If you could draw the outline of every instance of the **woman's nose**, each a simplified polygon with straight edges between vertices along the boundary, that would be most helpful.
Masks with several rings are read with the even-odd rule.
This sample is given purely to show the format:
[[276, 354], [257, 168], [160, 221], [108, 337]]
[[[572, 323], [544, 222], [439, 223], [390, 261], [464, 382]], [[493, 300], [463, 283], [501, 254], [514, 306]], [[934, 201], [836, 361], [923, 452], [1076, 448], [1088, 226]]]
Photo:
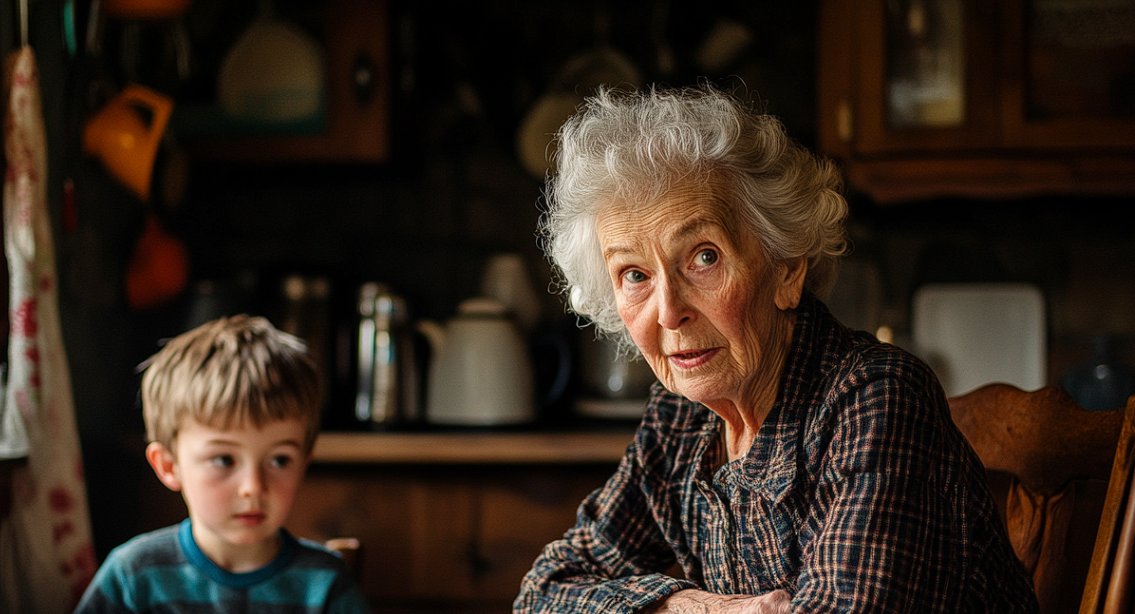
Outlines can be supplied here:
[[664, 278], [658, 286], [658, 320], [660, 325], [669, 330], [675, 330], [692, 318], [693, 312], [685, 294], [685, 290], [680, 283], [676, 283], [668, 278]]

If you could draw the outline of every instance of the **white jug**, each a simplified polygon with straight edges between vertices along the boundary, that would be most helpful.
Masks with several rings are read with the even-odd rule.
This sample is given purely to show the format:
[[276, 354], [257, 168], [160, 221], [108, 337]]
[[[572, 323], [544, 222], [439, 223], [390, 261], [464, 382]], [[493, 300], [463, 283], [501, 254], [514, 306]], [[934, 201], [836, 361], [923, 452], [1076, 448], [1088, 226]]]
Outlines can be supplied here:
[[535, 420], [533, 375], [526, 344], [514, 322], [507, 315], [507, 308], [495, 299], [479, 297], [466, 300], [459, 305], [458, 314], [443, 327], [435, 322], [421, 322], [419, 328], [429, 340], [433, 354], [430, 362], [426, 409], [426, 419], [429, 423], [466, 426], [494, 426], [527, 423]]

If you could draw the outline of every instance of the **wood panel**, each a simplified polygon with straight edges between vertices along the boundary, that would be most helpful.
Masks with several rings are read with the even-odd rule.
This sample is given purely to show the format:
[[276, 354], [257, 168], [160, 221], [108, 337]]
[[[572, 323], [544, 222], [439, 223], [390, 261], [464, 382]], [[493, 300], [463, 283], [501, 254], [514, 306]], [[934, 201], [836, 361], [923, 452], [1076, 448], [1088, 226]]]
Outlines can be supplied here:
[[592, 490], [602, 484], [615, 468], [613, 464], [566, 466], [485, 465], [473, 466], [435, 465], [397, 466], [313, 465], [297, 497], [288, 525], [292, 533], [317, 540], [348, 536], [359, 539], [362, 544], [355, 561], [364, 593], [379, 611], [454, 612], [507, 611], [522, 578], [546, 543], [558, 538], [573, 524], [577, 505]]
[[471, 431], [431, 432], [323, 432], [317, 441], [313, 454], [316, 463], [418, 464], [426, 463], [463, 464], [504, 463], [539, 464], [613, 463], [618, 461], [633, 438], [634, 432], [630, 428], [615, 430], [550, 432], [493, 432]]

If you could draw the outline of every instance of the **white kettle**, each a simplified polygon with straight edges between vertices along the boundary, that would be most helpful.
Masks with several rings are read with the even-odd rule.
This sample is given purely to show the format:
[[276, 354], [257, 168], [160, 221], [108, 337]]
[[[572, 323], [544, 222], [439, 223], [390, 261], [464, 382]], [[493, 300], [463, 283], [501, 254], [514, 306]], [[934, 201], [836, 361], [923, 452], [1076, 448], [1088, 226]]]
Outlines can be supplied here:
[[432, 356], [430, 363], [425, 418], [429, 423], [466, 426], [492, 426], [527, 423], [535, 420], [533, 375], [526, 344], [514, 322], [508, 316], [508, 308], [495, 298], [479, 297], [465, 300], [459, 305], [457, 315], [443, 327], [435, 322], [421, 322], [418, 327], [430, 341]]

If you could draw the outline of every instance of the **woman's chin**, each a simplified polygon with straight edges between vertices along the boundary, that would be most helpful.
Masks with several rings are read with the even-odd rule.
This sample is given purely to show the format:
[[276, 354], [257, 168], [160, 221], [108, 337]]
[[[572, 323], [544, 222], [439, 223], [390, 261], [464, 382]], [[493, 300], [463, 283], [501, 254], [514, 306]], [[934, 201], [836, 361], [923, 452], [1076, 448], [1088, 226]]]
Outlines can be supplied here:
[[685, 398], [712, 408], [716, 401], [720, 401], [724, 396], [716, 382], [705, 380], [713, 378], [702, 378], [676, 378], [672, 385], [668, 385], [666, 388]]

